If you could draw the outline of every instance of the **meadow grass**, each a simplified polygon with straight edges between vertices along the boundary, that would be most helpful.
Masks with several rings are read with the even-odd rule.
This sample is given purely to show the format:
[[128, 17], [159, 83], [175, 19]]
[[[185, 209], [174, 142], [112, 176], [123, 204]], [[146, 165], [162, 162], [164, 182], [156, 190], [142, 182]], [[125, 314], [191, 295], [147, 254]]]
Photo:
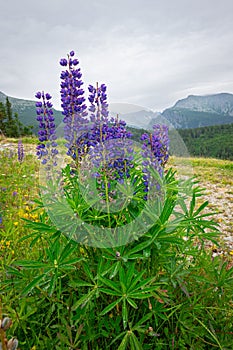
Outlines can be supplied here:
[[187, 173], [192, 167], [193, 171], [193, 175], [197, 177], [197, 179], [203, 183], [207, 182], [212, 183], [217, 183], [221, 186], [222, 185], [233, 185], [233, 161], [228, 160], [224, 160], [212, 158], [201, 158], [193, 157], [189, 158], [175, 157], [171, 157], [169, 163], [170, 161], [171, 166], [175, 166], [175, 168], [182, 168], [185, 174], [185, 169], [187, 169]]

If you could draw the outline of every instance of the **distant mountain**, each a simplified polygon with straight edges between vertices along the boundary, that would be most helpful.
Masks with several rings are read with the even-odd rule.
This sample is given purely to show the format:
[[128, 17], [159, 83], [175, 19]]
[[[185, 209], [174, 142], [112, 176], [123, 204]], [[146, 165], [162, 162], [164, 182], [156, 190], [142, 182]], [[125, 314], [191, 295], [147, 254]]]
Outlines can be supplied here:
[[225, 124], [229, 124], [233, 123], [233, 94], [225, 93], [221, 93], [217, 94], [202, 96], [197, 96], [191, 95], [184, 99], [177, 101], [174, 106], [163, 111], [162, 116], [176, 128], [195, 128], [205, 126]]
[[[182, 129], [224, 124], [233, 124], [233, 94], [225, 93], [203, 96], [197, 96], [191, 95], [184, 99], [177, 101], [173, 107], [167, 109], [160, 113], [147, 110], [143, 107], [136, 105], [124, 103], [114, 103], [110, 104], [110, 114], [115, 116], [119, 113], [119, 118], [124, 119], [129, 126], [151, 130], [154, 124], [159, 123], [167, 124], [171, 128]], [[12, 97], [8, 97], [12, 105], [13, 112], [18, 114], [20, 121], [25, 125], [32, 125], [34, 132], [38, 129], [36, 117], [35, 101], [20, 99]], [[57, 126], [61, 123], [63, 118], [61, 112], [54, 109], [54, 113]], [[4, 93], [0, 92], [0, 102], [5, 102], [7, 96]]]
[[[35, 132], [38, 128], [38, 123], [36, 119], [36, 112], [35, 101], [21, 99], [8, 96], [10, 102], [12, 106], [13, 113], [17, 113], [20, 121], [25, 125], [32, 125], [33, 127], [33, 131]], [[57, 111], [58, 110], [53, 109], [56, 120], [57, 125], [60, 124], [63, 118], [61, 112]], [[5, 103], [7, 95], [6, 95], [0, 91], [0, 102]]]
[[221, 114], [233, 116], [233, 94], [227, 93], [220, 93], [218, 94], [209, 95], [201, 96], [189, 95], [187, 98], [177, 101], [173, 108], [183, 108], [195, 111], [201, 112], [205, 112]]
[[150, 129], [150, 125], [152, 121], [157, 120], [160, 115], [160, 113], [151, 111], [152, 110], [147, 110], [143, 109], [143, 107], [131, 104], [119, 103], [113, 103], [109, 105], [110, 115], [115, 117], [118, 113], [120, 119], [124, 120], [127, 124], [128, 126], [136, 128]]

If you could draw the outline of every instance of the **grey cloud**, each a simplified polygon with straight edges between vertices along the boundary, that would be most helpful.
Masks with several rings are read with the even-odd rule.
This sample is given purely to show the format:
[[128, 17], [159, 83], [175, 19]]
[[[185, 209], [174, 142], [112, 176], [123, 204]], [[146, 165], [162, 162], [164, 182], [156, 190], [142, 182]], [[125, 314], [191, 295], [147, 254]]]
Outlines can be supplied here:
[[156, 1], [152, 0], [101, 0], [97, 1], [91, 0], [82, 1], [78, 0], [22, 1], [9, 0], [1, 4], [0, 25], [1, 54], [0, 59], [1, 79], [0, 90], [12, 96], [32, 99], [37, 89], [45, 89], [55, 96], [55, 106], [59, 107], [59, 58], [64, 57], [69, 50], [74, 49], [78, 54], [85, 81], [89, 83], [100, 81], [107, 83], [111, 101], [133, 103], [156, 109], [162, 109], [174, 103], [177, 98], [181, 98], [192, 92], [199, 94], [211, 93], [223, 88], [233, 93], [233, 65], [232, 61], [233, 47], [233, 1], [219, 0], [173, 0]]

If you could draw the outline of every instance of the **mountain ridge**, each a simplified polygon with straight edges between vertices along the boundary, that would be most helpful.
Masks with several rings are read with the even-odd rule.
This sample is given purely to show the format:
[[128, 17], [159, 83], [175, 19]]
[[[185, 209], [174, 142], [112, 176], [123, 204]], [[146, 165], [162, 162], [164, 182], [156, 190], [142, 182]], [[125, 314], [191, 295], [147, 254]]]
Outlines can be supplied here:
[[[186, 98], [176, 101], [172, 107], [166, 109], [161, 113], [143, 109], [143, 107], [137, 106], [130, 111], [130, 104], [110, 104], [110, 109], [112, 112], [112, 116], [118, 114], [118, 110], [112, 110], [115, 109], [121, 110], [119, 117], [125, 120], [129, 126], [151, 130], [154, 123], [164, 123], [177, 129], [197, 128], [198, 127], [233, 123], [233, 94], [224, 92], [222, 93], [218, 93], [206, 95], [188, 95]], [[33, 125], [33, 130], [36, 131], [37, 127], [35, 103], [37, 101], [21, 99], [9, 96], [0, 91], [0, 102], [4, 103], [7, 96], [12, 105], [13, 112], [18, 114], [20, 121], [25, 125]], [[61, 124], [63, 117], [61, 111], [53, 109], [57, 125]]]

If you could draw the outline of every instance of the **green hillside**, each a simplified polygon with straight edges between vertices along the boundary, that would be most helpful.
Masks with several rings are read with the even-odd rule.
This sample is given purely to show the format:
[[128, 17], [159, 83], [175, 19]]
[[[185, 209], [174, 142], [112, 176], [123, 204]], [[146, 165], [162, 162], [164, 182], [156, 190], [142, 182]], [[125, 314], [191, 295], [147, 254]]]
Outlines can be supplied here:
[[[196, 156], [216, 158], [233, 160], [233, 124], [226, 125], [219, 125], [189, 129], [182, 129], [178, 130], [179, 135], [184, 142], [191, 156]], [[179, 147], [173, 140], [177, 138], [177, 131], [172, 130], [174, 131], [170, 131], [171, 143], [171, 153], [179, 156], [183, 156], [179, 152]]]
[[[233, 160], [233, 124], [229, 124], [225, 125], [220, 125], [197, 128], [189, 129], [169, 130], [170, 143], [170, 152], [172, 155], [189, 157], [187, 156], [203, 157]], [[128, 127], [128, 130], [132, 132], [134, 141], [141, 142], [140, 139], [142, 133], [148, 133], [148, 130], [143, 129], [139, 129]]]

